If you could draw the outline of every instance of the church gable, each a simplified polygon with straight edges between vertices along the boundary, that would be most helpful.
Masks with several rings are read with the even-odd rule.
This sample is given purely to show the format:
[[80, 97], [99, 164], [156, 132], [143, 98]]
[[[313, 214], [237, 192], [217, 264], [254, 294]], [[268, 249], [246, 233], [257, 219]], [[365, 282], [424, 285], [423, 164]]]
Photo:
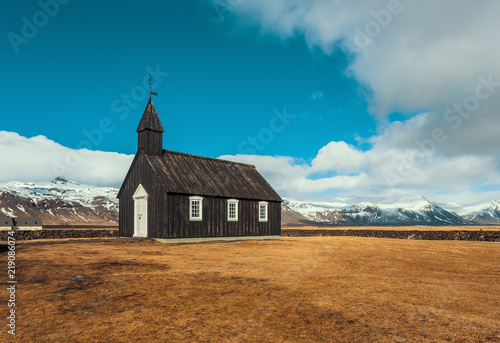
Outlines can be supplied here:
[[117, 197], [119, 199], [124, 196], [130, 196], [136, 189], [139, 184], [146, 185], [151, 184], [158, 188], [164, 189], [164, 184], [158, 175], [155, 169], [150, 162], [146, 157], [147, 155], [140, 151], [138, 151], [131, 165], [119, 191]]
[[134, 199], [148, 197], [148, 194], [142, 185], [143, 184], [139, 184], [139, 185], [134, 193], [132, 197]]

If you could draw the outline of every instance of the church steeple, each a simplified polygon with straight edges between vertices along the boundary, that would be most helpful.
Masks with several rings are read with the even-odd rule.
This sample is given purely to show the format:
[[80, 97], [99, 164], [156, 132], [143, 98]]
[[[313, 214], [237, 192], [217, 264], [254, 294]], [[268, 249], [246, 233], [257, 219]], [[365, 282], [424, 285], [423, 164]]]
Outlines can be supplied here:
[[162, 141], [162, 135], [164, 131], [160, 120], [151, 98], [150, 97], [147, 105], [140, 122], [136, 132], [138, 132], [138, 148], [147, 154], [159, 155], [161, 156], [163, 152]]

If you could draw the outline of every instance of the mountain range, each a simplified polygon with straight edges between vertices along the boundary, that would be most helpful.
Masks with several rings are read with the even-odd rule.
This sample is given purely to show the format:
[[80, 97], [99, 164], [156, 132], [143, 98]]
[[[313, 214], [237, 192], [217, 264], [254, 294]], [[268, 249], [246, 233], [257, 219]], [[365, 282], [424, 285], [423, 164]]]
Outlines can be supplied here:
[[329, 202], [308, 202], [285, 199], [282, 205], [283, 221], [291, 224], [308, 223], [312, 224], [345, 225], [405, 226], [422, 225], [435, 226], [450, 225], [457, 226], [461, 225], [500, 224], [500, 201], [494, 201], [461, 207], [456, 204], [449, 205], [443, 204], [439, 205], [420, 195], [415, 196], [407, 196], [396, 199], [373, 202], [363, 201], [356, 204], [350, 204], [344, 200]]
[[[364, 226], [368, 225], [381, 226], [402, 226], [425, 225], [432, 226], [451, 225], [456, 226], [461, 225], [500, 224], [500, 200], [466, 206], [460, 206], [456, 204], [437, 204], [420, 195], [403, 197], [396, 199], [377, 199], [377, 201], [338, 199], [328, 202], [312, 202], [284, 199], [282, 206], [282, 222], [286, 224], [335, 225]], [[42, 218], [45, 225], [107, 225], [116, 226], [118, 222], [118, 188], [83, 185], [58, 176], [53, 181], [44, 183], [22, 182], [13, 181], [0, 185], [0, 214], [15, 217], [29, 216]]]
[[114, 226], [118, 225], [118, 201], [116, 197], [118, 190], [112, 187], [97, 187], [79, 184], [73, 181], [69, 181], [63, 177], [57, 177], [51, 182], [43, 183], [21, 182], [10, 182], [0, 185], [0, 215], [15, 217], [41, 217], [45, 225], [110, 225]]

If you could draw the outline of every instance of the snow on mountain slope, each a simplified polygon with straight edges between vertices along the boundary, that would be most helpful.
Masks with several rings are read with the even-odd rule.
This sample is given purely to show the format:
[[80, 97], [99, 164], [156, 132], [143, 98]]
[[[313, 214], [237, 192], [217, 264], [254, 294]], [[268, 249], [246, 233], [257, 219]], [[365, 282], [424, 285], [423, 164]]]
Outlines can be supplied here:
[[458, 212], [461, 215], [465, 218], [482, 223], [500, 223], [500, 201], [497, 200], [486, 203], [481, 203], [461, 208]]
[[433, 203], [423, 196], [419, 195], [415, 196], [408, 196], [402, 197], [391, 202], [385, 203], [379, 203], [378, 206], [385, 209], [401, 209], [417, 211], [434, 209], [437, 205]]
[[470, 224], [470, 222], [456, 214], [441, 207], [422, 196], [407, 196], [395, 200], [380, 202], [381, 203], [363, 202], [350, 206], [345, 203], [321, 203], [301, 202], [293, 200], [285, 200], [286, 205], [292, 210], [301, 214], [311, 221], [334, 224], [345, 225], [461, 225]]
[[87, 201], [95, 197], [100, 196], [108, 197], [117, 203], [116, 195], [118, 191], [116, 188], [110, 187], [98, 187], [79, 184], [73, 181], [69, 181], [62, 177], [58, 177], [49, 183], [26, 183], [14, 181], [4, 184], [0, 184], [0, 190], [5, 191], [9, 191], [21, 197], [25, 197], [44, 198], [48, 196], [55, 196], [63, 198], [70, 201]]
[[19, 217], [26, 216], [41, 217], [46, 225], [73, 224], [98, 225], [116, 225], [118, 221], [118, 201], [116, 197], [118, 189], [110, 187], [97, 187], [79, 184], [73, 181], [69, 181], [62, 177], [58, 177], [49, 183], [10, 182], [0, 185], [0, 212], [4, 215]]
[[308, 221], [308, 219], [301, 214], [293, 210], [288, 206], [284, 203], [282, 203], [281, 208], [281, 221], [282, 223], [291, 224], [300, 224]]

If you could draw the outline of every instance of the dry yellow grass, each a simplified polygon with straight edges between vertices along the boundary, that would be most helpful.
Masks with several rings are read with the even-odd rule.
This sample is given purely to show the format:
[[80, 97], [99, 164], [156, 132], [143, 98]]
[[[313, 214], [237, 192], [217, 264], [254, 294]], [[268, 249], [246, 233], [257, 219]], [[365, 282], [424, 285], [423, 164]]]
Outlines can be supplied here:
[[400, 231], [413, 231], [411, 230], [420, 231], [477, 231], [481, 230], [486, 231], [500, 231], [500, 226], [396, 226], [392, 227], [370, 226], [288, 226], [284, 225], [281, 229], [289, 229], [312, 230], [316, 230], [320, 229], [329, 230], [377, 230]]
[[[350, 237], [314, 237], [310, 238], [284, 238], [279, 241], [227, 244], [165, 245], [158, 243], [139, 243], [118, 239], [106, 243], [88, 239], [86, 243], [71, 241], [40, 245], [29, 242], [18, 245], [17, 342], [338, 342], [500, 342], [500, 244], [479, 242], [394, 240]], [[83, 283], [64, 278], [77, 275], [88, 277]], [[1, 336], [7, 342], [8, 336], [4, 326]], [[5, 265], [6, 255], [0, 257]], [[5, 305], [1, 314], [5, 319]]]

